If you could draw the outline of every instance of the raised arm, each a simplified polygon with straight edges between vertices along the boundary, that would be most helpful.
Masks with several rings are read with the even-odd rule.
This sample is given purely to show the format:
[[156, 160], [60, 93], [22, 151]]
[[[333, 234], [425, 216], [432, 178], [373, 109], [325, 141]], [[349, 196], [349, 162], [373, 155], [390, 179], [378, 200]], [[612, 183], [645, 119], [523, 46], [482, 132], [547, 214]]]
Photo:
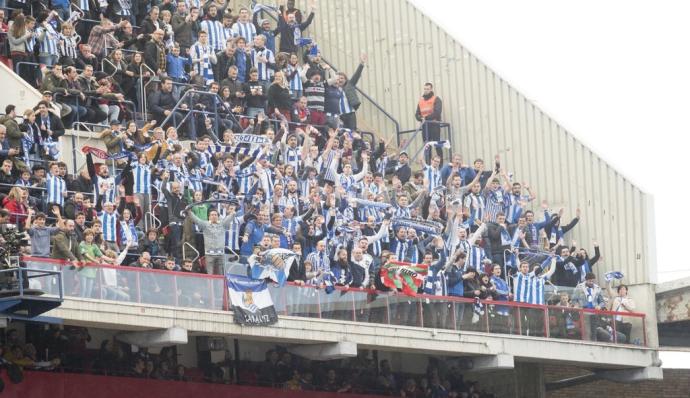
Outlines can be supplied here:
[[548, 279], [555, 273], [556, 269], [556, 264], [557, 260], [555, 256], [551, 259], [550, 265], [548, 269], [549, 270], [544, 273], [542, 273], [541, 277]]

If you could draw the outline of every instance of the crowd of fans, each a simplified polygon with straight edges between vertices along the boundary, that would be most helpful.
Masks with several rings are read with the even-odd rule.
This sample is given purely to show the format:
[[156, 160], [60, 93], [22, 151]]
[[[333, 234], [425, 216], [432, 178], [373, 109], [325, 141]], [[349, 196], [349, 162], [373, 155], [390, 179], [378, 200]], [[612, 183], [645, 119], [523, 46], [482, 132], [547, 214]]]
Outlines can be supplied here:
[[[102, 263], [174, 271], [224, 274], [229, 261], [283, 266], [281, 257], [265, 255], [271, 249], [283, 248], [298, 254], [287, 279], [299, 284], [388, 289], [378, 276], [381, 266], [393, 260], [429, 265], [429, 271], [418, 293], [545, 305], [545, 284], [574, 288], [572, 296], [558, 302], [565, 306], [633, 312], [635, 306], [622, 285], [616, 298], [607, 303], [591, 271], [601, 256], [594, 241], [594, 256], [564, 237], [580, 220], [580, 209], [566, 225], [564, 208], [554, 211], [542, 200], [543, 219], [528, 208], [537, 196], [535, 190], [509, 173], [497, 154], [491, 163], [478, 158], [468, 165], [457, 153], [442, 161], [447, 142], [441, 141], [442, 101], [427, 82], [415, 110], [425, 139], [424, 156], [415, 163], [404, 149], [393, 149], [383, 137], [373, 133], [373, 140], [357, 128], [356, 112], [360, 104], [356, 85], [368, 64], [364, 53], [354, 74], [336, 73], [322, 59], [317, 45], [304, 34], [315, 17], [315, 3], [303, 14], [291, 0], [275, 9], [263, 6], [230, 10], [226, 1], [110, 1], [104, 9], [92, 2], [79, 2], [82, 11], [69, 13], [70, 6], [39, 7], [13, 11], [6, 29], [9, 57], [18, 75], [42, 90], [43, 98], [34, 108], [21, 111], [8, 104], [0, 123], [0, 190], [4, 208], [0, 220], [26, 230], [32, 239], [27, 255], [65, 260], [80, 271], [76, 285], [84, 297], [93, 297], [95, 272], [86, 263]], [[84, 146], [86, 166], [72, 174], [60, 159], [59, 137], [78, 120], [106, 125], [99, 136], [107, 152]], [[481, 309], [458, 306], [452, 318], [447, 307], [430, 305], [431, 326], [451, 319], [471, 321]], [[194, 103], [178, 104], [181, 95], [191, 87], [207, 95], [196, 94]], [[159, 88], [144, 93], [139, 89], [152, 80]], [[613, 332], [602, 326], [607, 333], [596, 333], [602, 339], [613, 339]], [[137, 108], [154, 118], [144, 123]], [[509, 315], [508, 309], [496, 307], [498, 316]]]
[[114, 339], [102, 340], [98, 350], [87, 348], [93, 338], [86, 327], [52, 325], [46, 329], [39, 327], [28, 327], [24, 334], [15, 329], [5, 329], [1, 360], [17, 365], [23, 369], [103, 375], [157, 380], [206, 382], [277, 388], [292, 391], [317, 391], [368, 394], [420, 398], [443, 398], [448, 397], [487, 398], [495, 396], [481, 389], [478, 382], [465, 380], [463, 376], [463, 363], [429, 357], [425, 375], [393, 371], [390, 361], [386, 359], [379, 360], [368, 350], [360, 350], [355, 358], [325, 361], [314, 361], [289, 353], [283, 346], [266, 351], [265, 361], [235, 360], [229, 350], [225, 352], [225, 358], [217, 362], [200, 353], [197, 367], [189, 368], [177, 362], [180, 354], [175, 346], [162, 348], [158, 354], [151, 353], [147, 348], [139, 347], [134, 351], [130, 345]]

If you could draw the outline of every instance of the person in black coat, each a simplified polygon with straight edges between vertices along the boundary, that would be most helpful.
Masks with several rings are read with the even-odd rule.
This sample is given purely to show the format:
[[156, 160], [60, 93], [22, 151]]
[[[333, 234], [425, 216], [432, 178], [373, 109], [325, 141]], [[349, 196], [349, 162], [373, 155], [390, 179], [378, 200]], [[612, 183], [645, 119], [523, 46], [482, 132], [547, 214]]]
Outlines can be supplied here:
[[583, 260], [572, 256], [568, 247], [562, 246], [555, 249], [558, 255], [556, 265], [556, 270], [551, 278], [551, 282], [556, 286], [575, 287], [580, 281], [582, 277], [580, 270]]
[[408, 163], [409, 157], [406, 151], [403, 151], [399, 153], [397, 161], [393, 162], [386, 167], [385, 174], [388, 175], [393, 174], [397, 176], [400, 180], [403, 185], [409, 181], [411, 177], [411, 171], [410, 167]]
[[299, 48], [295, 41], [294, 33], [298, 28], [301, 34], [313, 21], [314, 15], [313, 9], [311, 9], [307, 19], [303, 22], [301, 22], [301, 12], [300, 15], [300, 21], [297, 20], [297, 13], [300, 10], [286, 11], [278, 17], [278, 25], [276, 30], [276, 34], [280, 34], [281, 38], [279, 48], [279, 52], [293, 53], [297, 53]]
[[39, 127], [43, 139], [46, 139], [51, 136], [53, 140], [57, 140], [61, 136], [65, 134], [65, 129], [61, 119], [51, 112], [49, 110], [50, 105], [44, 101], [40, 101], [35, 109], [39, 112], [36, 117], [36, 123]]
[[184, 116], [182, 112], [178, 111], [172, 112], [179, 99], [174, 95], [173, 91], [172, 78], [166, 77], [161, 80], [160, 89], [151, 94], [148, 104], [150, 112], [154, 114], [154, 120], [158, 120], [162, 121], [172, 114], [170, 119], [168, 125], [174, 124], [173, 120], [180, 122]]

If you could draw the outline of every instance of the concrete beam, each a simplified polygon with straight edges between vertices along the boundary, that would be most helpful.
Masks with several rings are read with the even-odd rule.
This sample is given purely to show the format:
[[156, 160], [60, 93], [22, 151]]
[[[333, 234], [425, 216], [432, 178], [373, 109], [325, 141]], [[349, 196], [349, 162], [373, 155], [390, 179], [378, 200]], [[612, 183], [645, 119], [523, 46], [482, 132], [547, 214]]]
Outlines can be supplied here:
[[568, 363], [576, 366], [602, 369], [655, 367], [656, 350], [634, 346], [618, 346], [604, 343], [575, 340], [547, 339], [525, 336], [490, 334], [476, 332], [439, 329], [425, 329], [413, 327], [285, 316], [280, 316], [278, 324], [267, 327], [249, 327], [234, 323], [232, 313], [221, 311], [167, 307], [152, 305], [72, 298], [67, 298], [60, 307], [50, 311], [47, 315], [63, 318], [65, 324], [136, 332], [176, 327], [183, 328], [196, 335], [217, 336], [231, 336], [247, 340], [277, 342], [287, 345], [324, 344], [348, 341], [355, 343], [360, 348], [368, 348], [396, 352], [420, 353], [430, 355], [477, 357], [504, 354], [513, 356], [517, 362]]
[[652, 366], [648, 367], [631, 369], [612, 370], [596, 372], [599, 377], [611, 381], [623, 383], [637, 382], [651, 380], [663, 380], [663, 368], [656, 366]]
[[513, 369], [515, 368], [514, 358], [512, 355], [504, 354], [496, 354], [498, 355], [485, 356], [481, 356], [472, 358], [472, 365], [471, 370], [475, 372], [492, 371], [498, 370]]
[[336, 342], [338, 343], [316, 344], [297, 345], [289, 347], [288, 351], [294, 354], [313, 360], [329, 360], [354, 357], [357, 357], [357, 344], [352, 342]]
[[188, 344], [188, 339], [187, 330], [179, 327], [172, 327], [162, 330], [158, 330], [135, 332], [127, 332], [119, 334], [115, 337], [120, 341], [142, 347], [161, 347], [180, 344]]

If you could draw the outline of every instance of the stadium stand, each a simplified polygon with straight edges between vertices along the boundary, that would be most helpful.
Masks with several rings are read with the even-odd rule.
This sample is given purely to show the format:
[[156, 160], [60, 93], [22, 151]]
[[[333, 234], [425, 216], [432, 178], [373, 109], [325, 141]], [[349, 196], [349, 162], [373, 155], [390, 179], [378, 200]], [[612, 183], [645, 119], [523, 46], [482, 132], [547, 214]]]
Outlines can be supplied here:
[[[551, 208], [536, 188], [511, 173], [501, 156], [465, 164], [444, 135], [443, 103], [431, 81], [420, 88], [420, 98], [408, 98], [425, 142], [416, 154], [394, 146], [389, 136], [362, 130], [356, 117], [360, 101], [357, 82], [367, 78], [367, 54], [353, 61], [353, 74], [338, 72], [322, 58], [316, 38], [308, 38], [309, 24], [319, 16], [313, 1], [305, 11], [295, 8], [293, 0], [274, 8], [259, 4], [230, 11], [228, 2], [184, 1], [74, 1], [50, 10], [45, 1], [12, 2], [1, 16], [5, 50], [1, 61], [42, 94], [42, 100], [26, 110], [7, 103], [0, 121], [0, 201], [0, 230], [12, 224], [32, 237], [23, 259], [35, 269], [63, 269], [64, 297], [229, 310], [224, 274], [250, 272], [256, 264], [288, 270], [285, 291], [271, 293], [281, 315], [606, 342], [647, 346], [644, 318], [615, 272], [599, 285], [593, 272], [600, 257], [597, 241], [591, 247], [569, 240], [568, 233], [586, 221], [578, 209]], [[269, 351], [265, 364], [249, 364], [235, 382], [294, 389], [348, 392], [374, 392], [412, 397], [441, 396], [485, 396], [478, 385], [457, 378], [452, 368], [441, 374], [432, 363], [424, 378], [387, 373], [385, 364], [361, 364], [329, 370], [307, 366], [284, 352]], [[185, 369], [163, 359], [119, 358], [100, 373], [186, 381]], [[25, 340], [22, 345], [7, 343], [3, 349], [6, 361], [27, 367], [68, 369], [63, 354], [48, 355], [50, 343], [31, 341], [45, 349], [31, 351]], [[69, 148], [59, 140], [70, 129], [89, 135], [92, 144]], [[104, 366], [102, 355], [114, 353], [106, 341], [88, 368]], [[83, 168], [65, 161], [69, 151], [87, 159]], [[397, 285], [393, 281], [401, 272], [413, 275]], [[55, 294], [55, 286], [45, 283], [36, 287]], [[372, 365], [379, 377], [365, 380]], [[282, 248], [289, 258], [272, 255]]]

